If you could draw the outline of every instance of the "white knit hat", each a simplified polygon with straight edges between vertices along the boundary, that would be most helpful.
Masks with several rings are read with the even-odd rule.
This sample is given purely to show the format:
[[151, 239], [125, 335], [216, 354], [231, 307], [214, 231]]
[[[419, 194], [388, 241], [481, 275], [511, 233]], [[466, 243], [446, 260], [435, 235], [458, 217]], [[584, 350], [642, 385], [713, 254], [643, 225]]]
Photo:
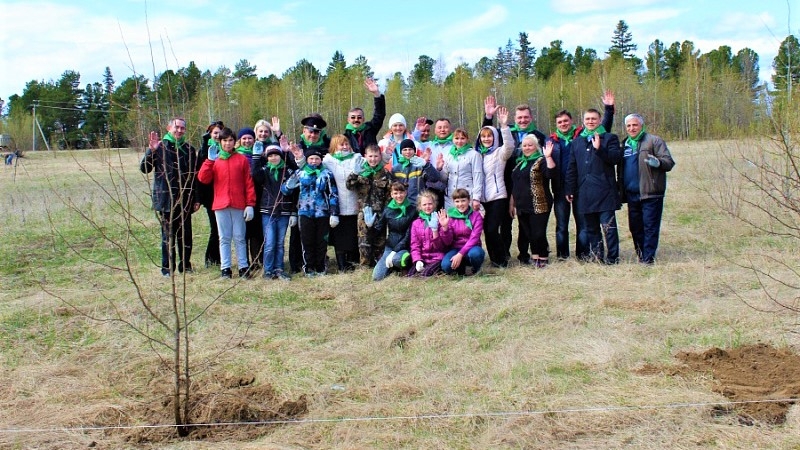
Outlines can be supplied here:
[[389, 124], [390, 128], [393, 124], [397, 123], [401, 123], [404, 127], [407, 127], [407, 123], [406, 120], [403, 115], [399, 113], [395, 113], [390, 117]]

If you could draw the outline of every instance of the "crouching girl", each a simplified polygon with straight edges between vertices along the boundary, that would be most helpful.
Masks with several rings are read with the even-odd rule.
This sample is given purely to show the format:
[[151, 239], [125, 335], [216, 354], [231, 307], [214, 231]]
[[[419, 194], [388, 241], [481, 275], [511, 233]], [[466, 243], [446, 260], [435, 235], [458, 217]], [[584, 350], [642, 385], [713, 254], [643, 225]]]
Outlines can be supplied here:
[[452, 196], [453, 201], [455, 206], [448, 209], [449, 225], [453, 238], [452, 247], [445, 255], [442, 261], [442, 270], [448, 274], [457, 273], [464, 276], [468, 265], [471, 269], [473, 275], [478, 273], [485, 259], [485, 253], [481, 246], [481, 235], [483, 231], [483, 218], [479, 212], [472, 209], [470, 202], [470, 193], [465, 189], [456, 189]]
[[409, 276], [418, 276], [429, 277], [441, 271], [441, 262], [446, 252], [452, 243], [453, 236], [449, 226], [449, 218], [443, 209], [438, 214], [435, 210], [437, 199], [435, 194], [429, 190], [425, 190], [418, 195], [418, 218], [413, 221], [411, 227], [411, 238], [410, 251], [413, 264], [409, 272]]

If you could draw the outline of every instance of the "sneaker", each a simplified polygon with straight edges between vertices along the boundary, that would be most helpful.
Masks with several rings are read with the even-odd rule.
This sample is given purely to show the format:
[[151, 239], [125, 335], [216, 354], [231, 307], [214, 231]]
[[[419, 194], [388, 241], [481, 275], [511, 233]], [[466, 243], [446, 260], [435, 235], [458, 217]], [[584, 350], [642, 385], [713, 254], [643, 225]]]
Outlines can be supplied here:
[[251, 274], [250, 269], [249, 267], [243, 267], [245, 268], [240, 268], [238, 272], [239, 278], [250, 278]]
[[530, 266], [534, 264], [532, 260], [529, 258], [525, 259], [520, 259], [520, 265], [526, 266]]
[[181, 263], [178, 267], [178, 271], [181, 273], [186, 272], [184, 273], [190, 274], [188, 273], [193, 273], [193, 267], [189, 264], [184, 267], [185, 266]]
[[317, 276], [317, 273], [312, 271], [308, 271], [310, 272], [305, 272], [305, 275], [303, 275], [307, 278], [313, 278]]
[[162, 271], [162, 277], [166, 278], [170, 278], [170, 274], [169, 271]]
[[548, 264], [548, 260], [546, 259], [537, 259], [536, 262], [536, 268], [541, 268], [539, 269], [546, 268]]
[[231, 268], [223, 268], [221, 272], [221, 277], [224, 278], [231, 279], [232, 277], [232, 272]]
[[265, 270], [262, 276], [263, 279], [275, 279], [276, 277], [276, 275], [274, 273], [266, 271]]
[[291, 276], [287, 274], [283, 271], [282, 270], [278, 270], [273, 273], [273, 279], [278, 279], [283, 281], [287, 281], [291, 280]]

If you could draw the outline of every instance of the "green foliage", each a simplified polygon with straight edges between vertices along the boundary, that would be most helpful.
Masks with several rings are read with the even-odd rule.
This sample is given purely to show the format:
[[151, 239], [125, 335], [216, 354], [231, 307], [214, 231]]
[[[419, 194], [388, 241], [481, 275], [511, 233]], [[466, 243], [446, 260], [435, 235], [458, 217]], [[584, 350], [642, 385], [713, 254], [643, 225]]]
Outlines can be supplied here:
[[792, 89], [800, 83], [800, 44], [794, 35], [789, 35], [781, 42], [777, 56], [774, 58], [772, 66], [775, 71], [772, 80], [777, 91], [785, 93], [791, 93]]

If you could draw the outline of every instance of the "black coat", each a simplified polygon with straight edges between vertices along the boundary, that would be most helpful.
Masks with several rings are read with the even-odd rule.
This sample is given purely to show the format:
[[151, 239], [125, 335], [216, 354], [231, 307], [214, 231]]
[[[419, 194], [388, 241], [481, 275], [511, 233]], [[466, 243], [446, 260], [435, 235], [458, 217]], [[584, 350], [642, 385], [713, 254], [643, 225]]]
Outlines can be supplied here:
[[370, 145], [377, 145], [378, 140], [377, 136], [381, 129], [386, 115], [385, 99], [384, 94], [374, 98], [374, 112], [371, 120], [365, 123], [365, 127], [362, 131], [355, 133], [351, 130], [345, 130], [344, 134], [347, 138], [353, 151], [363, 156], [366, 148]]
[[147, 149], [140, 165], [140, 172], [145, 173], [154, 172], [152, 195], [153, 210], [169, 214], [173, 210], [173, 206], [182, 208], [184, 212], [191, 213], [194, 205], [197, 180], [198, 159], [195, 149], [190, 144], [184, 143], [178, 150], [173, 142], [166, 140], [162, 140], [156, 150]]
[[601, 137], [601, 144], [599, 149], [595, 150], [590, 140], [579, 136], [571, 142], [569, 147], [570, 159], [565, 185], [565, 195], [574, 195], [573, 201], [577, 203], [577, 211], [583, 214], [617, 210], [622, 206], [617, 187], [616, 167], [622, 160], [622, 151], [618, 137], [611, 133], [604, 133]]
[[411, 224], [418, 216], [417, 211], [413, 204], [409, 204], [403, 217], [398, 217], [399, 210], [386, 207], [374, 225], [374, 229], [381, 230], [385, 225], [388, 229], [388, 235], [386, 241], [385, 246], [392, 249], [392, 251], [398, 252], [402, 250], [409, 250], [410, 246], [410, 240]]

